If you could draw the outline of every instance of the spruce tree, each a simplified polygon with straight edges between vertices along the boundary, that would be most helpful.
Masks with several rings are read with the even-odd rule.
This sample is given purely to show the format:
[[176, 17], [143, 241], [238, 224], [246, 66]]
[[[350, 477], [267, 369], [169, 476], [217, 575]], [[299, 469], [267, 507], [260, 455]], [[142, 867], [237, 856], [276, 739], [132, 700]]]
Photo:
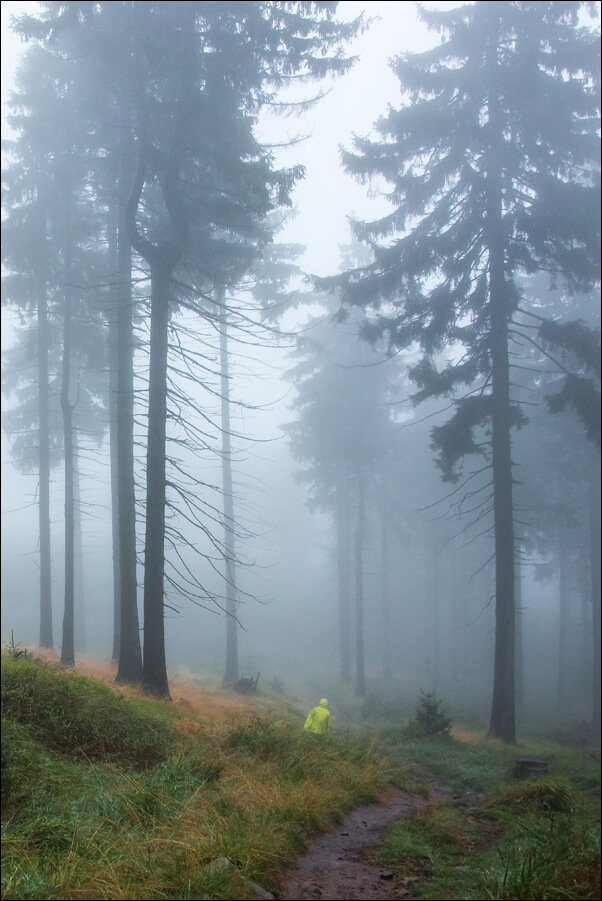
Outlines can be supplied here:
[[372, 310], [366, 334], [387, 335], [393, 348], [418, 347], [422, 356], [410, 373], [419, 387], [414, 399], [450, 397], [456, 409], [448, 423], [433, 430], [433, 441], [444, 480], [456, 480], [465, 455], [484, 455], [491, 469], [496, 576], [496, 637], [490, 734], [507, 742], [515, 741], [514, 676], [514, 532], [511, 430], [525, 420], [512, 395], [510, 355], [515, 337], [514, 322], [521, 294], [517, 276], [542, 270], [571, 290], [588, 291], [599, 277], [599, 233], [598, 38], [578, 21], [581, 12], [592, 4], [561, 2], [478, 2], [447, 11], [419, 9], [421, 18], [442, 37], [439, 44], [426, 52], [401, 54], [393, 63], [405, 100], [376, 123], [377, 138], [355, 139], [355, 151], [342, 153], [345, 167], [360, 179], [385, 178], [393, 211], [373, 222], [355, 222], [356, 235], [373, 246], [374, 263], [335, 280], [346, 302]]
[[[242, 238], [242, 246], [247, 248], [249, 235], [257, 250], [265, 239], [258, 225], [274, 207], [290, 203], [290, 192], [301, 170], [276, 170], [271, 154], [259, 144], [254, 133], [256, 111], [272, 96], [272, 91], [292, 76], [318, 77], [346, 70], [351, 62], [339, 52], [346, 39], [357, 31], [358, 23], [343, 25], [334, 21], [332, 5], [295, 3], [211, 4], [189, 2], [184, 4], [148, 4], [137, 8], [136, 23], [137, 169], [128, 204], [129, 235], [133, 247], [151, 268], [151, 331], [147, 461], [146, 530], [145, 545], [143, 685], [161, 695], [169, 694], [165, 662], [163, 611], [166, 477], [165, 466], [168, 324], [174, 305], [173, 280], [195, 232], [204, 236], [205, 252], [224, 231]], [[141, 215], [141, 202], [157, 197], [165, 213], [153, 219]]]

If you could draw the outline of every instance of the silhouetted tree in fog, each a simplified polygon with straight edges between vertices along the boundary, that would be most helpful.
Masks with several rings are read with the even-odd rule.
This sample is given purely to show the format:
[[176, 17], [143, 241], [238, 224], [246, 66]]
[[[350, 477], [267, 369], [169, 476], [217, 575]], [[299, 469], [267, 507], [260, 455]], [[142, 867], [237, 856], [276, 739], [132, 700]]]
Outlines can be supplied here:
[[[12, 444], [24, 468], [32, 468], [32, 442], [25, 430], [33, 430], [38, 458], [40, 527], [41, 646], [51, 647], [49, 469], [64, 454], [67, 473], [72, 475], [73, 397], [80, 399], [77, 425], [82, 433], [102, 441], [103, 368], [102, 327], [96, 314], [98, 299], [94, 283], [103, 255], [90, 243], [99, 222], [84, 202], [81, 191], [86, 169], [81, 153], [76, 160], [72, 151], [83, 135], [77, 129], [78, 109], [71, 94], [65, 90], [66, 69], [64, 59], [33, 47], [26, 56], [10, 103], [18, 113], [10, 120], [18, 135], [8, 146], [12, 161], [5, 170], [5, 225], [3, 245], [6, 271], [3, 283], [5, 299], [26, 309], [32, 296], [36, 297], [37, 314], [20, 333], [17, 345], [7, 354], [3, 389], [18, 389], [19, 405], [5, 413], [4, 422], [10, 429], [20, 425], [21, 434]], [[72, 622], [75, 601], [72, 574], [76, 565], [74, 547], [76, 513], [70, 490], [72, 479], [68, 474], [66, 512], [67, 636], [62, 639], [67, 662], [73, 662]], [[37, 362], [36, 374], [28, 365], [32, 357], [18, 365], [18, 355], [29, 345]], [[76, 364], [77, 389], [68, 394], [71, 365]], [[83, 293], [75, 311], [72, 297], [77, 283]], [[62, 431], [57, 423], [62, 411], [65, 415]], [[74, 335], [77, 348], [67, 352]], [[37, 340], [32, 348], [29, 333]]]
[[2, 258], [7, 271], [3, 278], [3, 301], [14, 303], [36, 318], [37, 364], [36, 384], [38, 434], [37, 449], [40, 570], [40, 623], [39, 642], [41, 647], [53, 648], [51, 585], [50, 516], [49, 482], [50, 476], [49, 371], [49, 347], [48, 284], [51, 278], [47, 238], [49, 206], [53, 200], [48, 166], [54, 123], [52, 111], [55, 94], [51, 74], [45, 65], [44, 52], [36, 48], [23, 63], [18, 78], [18, 86], [8, 105], [14, 111], [9, 121], [19, 136], [5, 145], [9, 162], [3, 168], [3, 205], [7, 216], [3, 224]]
[[357, 236], [371, 244], [375, 262], [325, 284], [336, 284], [344, 301], [372, 311], [366, 334], [387, 336], [393, 348], [417, 347], [423, 356], [410, 372], [418, 387], [416, 402], [429, 397], [451, 397], [456, 410], [447, 423], [432, 430], [433, 441], [444, 480], [458, 480], [460, 463], [466, 455], [484, 456], [491, 469], [496, 577], [496, 637], [490, 735], [511, 743], [515, 740], [514, 679], [514, 532], [511, 430], [525, 420], [512, 395], [509, 352], [517, 334], [516, 316], [521, 294], [517, 275], [542, 270], [576, 290], [588, 291], [599, 276], [599, 234], [598, 37], [578, 23], [579, 13], [592, 5], [580, 3], [479, 2], [450, 10], [420, 10], [421, 19], [442, 36], [439, 45], [425, 52], [400, 55], [391, 63], [406, 97], [400, 109], [393, 108], [376, 123], [377, 139], [355, 139], [356, 153], [343, 153], [345, 168], [362, 180], [376, 175], [388, 181], [392, 212], [373, 222], [354, 223]]
[[[151, 280], [151, 332], [145, 554], [143, 683], [158, 694], [168, 694], [163, 631], [165, 469], [166, 377], [171, 279], [187, 245], [193, 221], [243, 234], [276, 205], [284, 204], [300, 171], [276, 171], [271, 156], [258, 145], [253, 135], [254, 112], [268, 97], [267, 91], [292, 74], [320, 77], [329, 72], [345, 71], [349, 64], [338, 52], [345, 39], [356, 31], [357, 24], [343, 26], [333, 21], [327, 4], [258, 4], [234, 8], [227, 4], [188, 3], [184, 4], [148, 4], [140, 9], [136, 23], [138, 71], [137, 171], [128, 205], [131, 241], [135, 249], [149, 263]], [[138, 214], [145, 187], [157, 189], [166, 215], [152, 223], [139, 221]], [[295, 44], [295, 34], [304, 34], [303, 50]]]
[[355, 672], [355, 692], [362, 697], [365, 693], [364, 626], [364, 577], [368, 514], [379, 510], [381, 498], [379, 467], [391, 440], [389, 410], [386, 405], [389, 373], [383, 358], [366, 346], [357, 336], [357, 324], [352, 321], [338, 325], [327, 311], [321, 320], [314, 321], [306, 336], [298, 340], [297, 354], [304, 358], [289, 374], [296, 386], [298, 418], [287, 426], [293, 456], [306, 466], [299, 478], [309, 483], [313, 506], [331, 511], [335, 527], [337, 552], [340, 660], [341, 678], [350, 682], [353, 660]]

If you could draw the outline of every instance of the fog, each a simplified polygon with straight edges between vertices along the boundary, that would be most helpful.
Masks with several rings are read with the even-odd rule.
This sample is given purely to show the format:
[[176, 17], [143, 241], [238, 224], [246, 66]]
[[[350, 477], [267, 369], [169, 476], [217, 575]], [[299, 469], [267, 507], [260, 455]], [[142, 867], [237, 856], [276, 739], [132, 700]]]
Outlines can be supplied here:
[[[290, 287], [306, 295], [280, 316], [260, 316], [249, 271], [227, 288], [231, 452], [224, 452], [221, 407], [219, 327], [206, 284], [200, 285], [196, 311], [174, 306], [169, 334], [170, 419], [167, 428], [167, 536], [165, 544], [165, 648], [168, 678], [181, 671], [213, 685], [223, 681], [226, 655], [227, 585], [225, 580], [223, 458], [231, 459], [239, 678], [260, 675], [259, 690], [290, 693], [305, 701], [324, 696], [375, 705], [391, 701], [411, 709], [419, 692], [437, 690], [456, 718], [486, 726], [493, 692], [496, 639], [495, 525], [490, 487], [490, 427], [482, 420], [472, 433], [481, 449], [460, 461], [460, 479], [443, 481], [431, 430], [445, 427], [458, 396], [453, 391], [413, 404], [416, 387], [409, 374], [421, 360], [416, 344], [390, 349], [383, 332], [372, 344], [359, 337], [364, 317], [350, 304], [346, 317], [337, 317], [344, 286], [330, 294], [304, 276], [332, 277], [372, 261], [352, 235], [348, 217], [372, 222], [392, 210], [383, 176], [365, 185], [345, 171], [338, 148], [353, 149], [353, 134], [368, 135], [377, 119], [402, 103], [402, 92], [388, 62], [395, 54], [421, 51], [440, 43], [409, 3], [341, 2], [337, 14], [346, 23], [364, 11], [376, 20], [344, 49], [358, 60], [347, 73], [278, 97], [326, 95], [299, 115], [280, 117], [265, 107], [255, 127], [261, 142], [274, 144], [274, 167], [305, 166], [275, 242], [302, 245]], [[512, 351], [513, 399], [522, 404], [530, 423], [512, 431], [514, 494], [515, 625], [514, 672], [518, 722], [551, 730], [595, 722], [596, 644], [596, 525], [599, 520], [599, 450], [572, 406], [550, 414], [545, 397], [560, 372], [524, 340]], [[28, 383], [35, 384], [35, 363], [10, 352], [35, 320], [30, 302], [20, 303], [13, 279], [17, 267], [10, 234], [2, 312], [3, 384], [2, 478], [2, 639], [37, 648], [40, 634], [39, 472], [35, 462], [15, 466], [15, 439], [30, 430], [35, 450], [38, 427], [9, 416], [27, 402]], [[107, 356], [96, 373], [88, 350], [80, 378], [97, 378], [89, 393], [94, 425], [74, 406], [81, 548], [75, 538], [75, 656], [111, 657], [115, 624]], [[151, 268], [141, 255], [134, 258], [134, 416], [138, 616], [143, 640]], [[51, 593], [54, 648], [60, 655], [65, 601], [65, 476], [62, 439], [58, 437], [50, 472]], [[519, 272], [525, 304], [564, 323], [579, 319], [594, 331], [599, 328], [599, 291], [594, 284], [571, 295]], [[3, 116], [24, 46], [11, 29], [10, 15], [37, 14], [39, 3], [2, 3]], [[60, 359], [51, 359], [51, 433], [63, 434], [59, 396]], [[440, 369], [462, 361], [463, 347], [442, 340], [432, 358]], [[181, 288], [197, 258], [190, 253], [176, 277]], [[143, 195], [152, 212], [159, 181]], [[176, 483], [191, 494], [194, 510], [172, 485]], [[348, 507], [341, 514], [340, 479], [344, 481]], [[579, 360], [574, 371], [585, 379], [591, 372]], [[6, 157], [2, 169], [15, 172], [15, 157]], [[449, 10], [460, 4], [439, 2], [428, 6]], [[97, 259], [81, 268], [104, 272]], [[9, 192], [3, 216], [16, 207]], [[97, 241], [109, 247], [103, 225]], [[108, 325], [95, 316], [99, 336]], [[347, 611], [348, 636], [340, 624]], [[4, 134], [18, 137], [12, 123]]]

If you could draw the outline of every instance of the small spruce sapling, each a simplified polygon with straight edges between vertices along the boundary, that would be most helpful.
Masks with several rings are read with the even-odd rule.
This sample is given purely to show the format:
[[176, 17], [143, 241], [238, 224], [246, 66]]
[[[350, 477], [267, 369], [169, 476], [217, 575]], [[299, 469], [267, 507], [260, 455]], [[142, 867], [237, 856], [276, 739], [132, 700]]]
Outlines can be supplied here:
[[418, 701], [415, 711], [415, 722], [416, 732], [426, 735], [450, 736], [451, 719], [445, 713], [443, 709], [443, 700], [434, 692], [427, 692], [421, 691], [421, 696]]

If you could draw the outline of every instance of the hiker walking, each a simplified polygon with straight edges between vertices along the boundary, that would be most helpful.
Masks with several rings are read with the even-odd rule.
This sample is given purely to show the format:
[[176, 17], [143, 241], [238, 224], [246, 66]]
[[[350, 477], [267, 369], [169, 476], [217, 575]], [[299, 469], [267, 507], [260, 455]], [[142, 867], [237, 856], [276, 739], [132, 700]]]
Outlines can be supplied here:
[[328, 705], [328, 699], [322, 698], [317, 706], [312, 709], [308, 715], [303, 730], [316, 734], [324, 735], [330, 733], [331, 715]]

